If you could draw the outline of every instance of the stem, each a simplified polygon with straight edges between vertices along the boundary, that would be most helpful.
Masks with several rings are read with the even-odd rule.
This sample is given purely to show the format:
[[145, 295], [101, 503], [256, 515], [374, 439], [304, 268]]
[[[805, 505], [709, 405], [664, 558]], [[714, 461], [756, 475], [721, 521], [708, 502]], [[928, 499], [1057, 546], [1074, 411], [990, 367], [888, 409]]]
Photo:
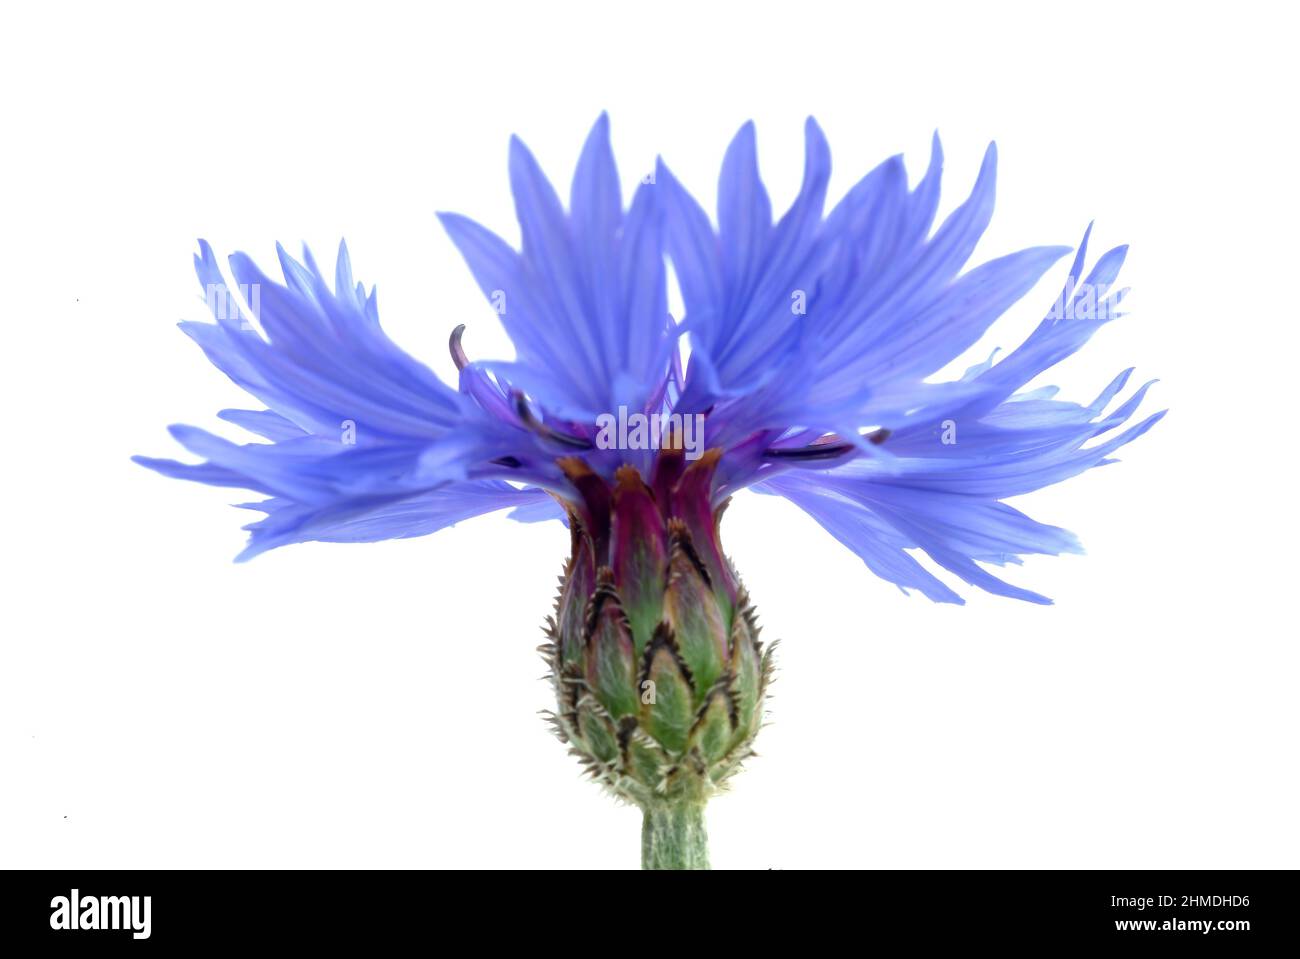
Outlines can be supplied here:
[[645, 806], [642, 834], [642, 868], [648, 870], [708, 870], [709, 864], [703, 802], [686, 802]]

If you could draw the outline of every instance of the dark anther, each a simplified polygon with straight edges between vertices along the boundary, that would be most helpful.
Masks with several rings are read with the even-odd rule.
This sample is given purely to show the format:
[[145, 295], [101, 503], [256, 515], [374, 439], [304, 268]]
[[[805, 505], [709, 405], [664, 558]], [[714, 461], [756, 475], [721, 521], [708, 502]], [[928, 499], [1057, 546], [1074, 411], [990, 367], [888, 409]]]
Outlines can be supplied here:
[[807, 446], [794, 448], [773, 448], [765, 451], [764, 456], [777, 459], [808, 460], [832, 459], [843, 455], [854, 449], [853, 445], [848, 443], [831, 443], [815, 443]]
[[[779, 459], [804, 460], [820, 460], [837, 458], [855, 449], [854, 444], [838, 441], [838, 437], [832, 435], [812, 444], [803, 447], [787, 448], [772, 448], [765, 451], [764, 456]], [[890, 430], [881, 428], [863, 437], [874, 445], [881, 445], [891, 434]]]
[[449, 339], [449, 349], [453, 360], [458, 370], [463, 370], [470, 362], [461, 344], [461, 339], [465, 330], [465, 324], [459, 324], [452, 332]]
[[573, 449], [589, 450], [593, 446], [588, 440], [560, 432], [547, 425], [537, 418], [528, 405], [527, 400], [523, 393], [518, 390], [513, 390], [511, 394], [517, 414], [524, 425], [542, 437]]

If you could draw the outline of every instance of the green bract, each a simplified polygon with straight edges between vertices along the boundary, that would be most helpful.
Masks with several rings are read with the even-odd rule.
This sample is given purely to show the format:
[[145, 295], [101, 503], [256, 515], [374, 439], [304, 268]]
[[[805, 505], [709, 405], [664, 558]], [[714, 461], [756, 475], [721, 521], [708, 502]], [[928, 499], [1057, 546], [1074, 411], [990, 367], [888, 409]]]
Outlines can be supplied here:
[[[563, 460], [565, 470], [582, 495], [582, 507], [569, 513], [572, 546], [543, 653], [551, 667], [559, 707], [551, 717], [558, 734], [584, 762], [592, 777], [615, 795], [644, 809], [651, 847], [658, 819], [691, 815], [699, 819], [701, 846], [689, 855], [703, 855], [701, 808], [752, 753], [752, 743], [762, 721], [764, 696], [771, 676], [771, 650], [763, 652], [752, 606], [718, 543], [718, 523], [725, 505], [713, 511], [708, 498], [719, 454], [713, 450], [688, 466], [680, 453], [662, 453], [650, 484], [630, 465], [619, 469], [612, 489], [579, 459]], [[655, 863], [653, 847], [646, 865], [700, 865], [699, 861]]]

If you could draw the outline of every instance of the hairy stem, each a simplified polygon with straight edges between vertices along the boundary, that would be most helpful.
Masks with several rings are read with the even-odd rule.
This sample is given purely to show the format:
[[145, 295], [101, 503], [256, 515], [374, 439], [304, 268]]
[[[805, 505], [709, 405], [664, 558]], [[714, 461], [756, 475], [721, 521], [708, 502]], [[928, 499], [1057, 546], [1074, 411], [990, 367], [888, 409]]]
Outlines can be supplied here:
[[645, 807], [642, 832], [642, 868], [649, 870], [708, 870], [709, 864], [703, 802], [686, 802], [656, 804]]

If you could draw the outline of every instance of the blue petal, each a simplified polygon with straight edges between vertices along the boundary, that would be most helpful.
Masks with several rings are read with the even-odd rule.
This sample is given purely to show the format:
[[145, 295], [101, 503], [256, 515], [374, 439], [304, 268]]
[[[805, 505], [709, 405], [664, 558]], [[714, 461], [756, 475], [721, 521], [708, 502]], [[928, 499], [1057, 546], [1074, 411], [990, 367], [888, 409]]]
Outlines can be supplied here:
[[249, 504], [253, 508], [269, 510], [265, 518], [244, 528], [250, 531], [250, 543], [237, 558], [241, 562], [274, 548], [295, 543], [312, 541], [346, 543], [369, 542], [426, 535], [473, 517], [502, 509], [531, 507], [547, 496], [539, 490], [518, 490], [498, 480], [460, 483], [407, 496], [350, 499], [318, 508], [298, 504], [278, 503]]
[[[726, 151], [718, 184], [718, 224], [722, 255], [722, 267], [728, 288], [734, 291], [747, 291], [755, 280], [766, 250], [772, 217], [770, 200], [758, 172], [755, 129], [753, 121], [748, 121], [740, 128]], [[728, 305], [733, 309], [744, 305], [733, 302]]]

